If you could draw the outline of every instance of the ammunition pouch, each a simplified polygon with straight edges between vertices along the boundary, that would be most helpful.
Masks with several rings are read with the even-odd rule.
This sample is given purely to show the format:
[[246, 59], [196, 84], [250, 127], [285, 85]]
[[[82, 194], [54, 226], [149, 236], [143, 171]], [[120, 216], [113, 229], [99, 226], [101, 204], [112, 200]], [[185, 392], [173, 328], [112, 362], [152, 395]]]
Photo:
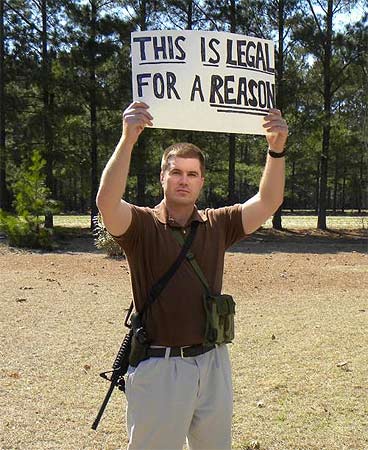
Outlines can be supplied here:
[[133, 367], [137, 367], [140, 362], [144, 360], [150, 358], [147, 355], [147, 351], [150, 345], [147, 335], [146, 331], [143, 326], [142, 321], [141, 315], [138, 313], [132, 313], [131, 321], [133, 332], [131, 344], [131, 350], [129, 356], [129, 364]]
[[234, 327], [235, 303], [231, 295], [221, 294], [223, 295], [212, 295], [204, 294], [204, 306], [206, 314], [206, 323], [204, 345], [231, 343], [234, 338]]
[[144, 360], [149, 358], [147, 355], [147, 351], [149, 347], [149, 343], [140, 343], [138, 339], [137, 339], [135, 335], [133, 335], [131, 345], [131, 351], [129, 357], [129, 364], [133, 367], [137, 367], [140, 362]]
[[[204, 307], [206, 314], [205, 335], [203, 345], [206, 346], [217, 344], [231, 343], [234, 338], [234, 325], [235, 303], [231, 295], [222, 294], [218, 295], [212, 295], [210, 287], [206, 278], [195, 258], [191, 252], [187, 252], [187, 259], [203, 286], [205, 293], [203, 299]], [[183, 246], [183, 237], [179, 230], [173, 228], [172, 232], [179, 245]]]

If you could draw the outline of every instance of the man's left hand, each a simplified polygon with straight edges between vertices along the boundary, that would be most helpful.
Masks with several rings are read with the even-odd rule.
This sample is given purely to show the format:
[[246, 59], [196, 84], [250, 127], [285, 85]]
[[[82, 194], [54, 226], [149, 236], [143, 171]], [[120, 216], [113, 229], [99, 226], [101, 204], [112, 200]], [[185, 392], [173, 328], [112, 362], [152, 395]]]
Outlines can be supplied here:
[[264, 117], [265, 122], [263, 126], [266, 130], [266, 137], [268, 144], [270, 150], [277, 152], [283, 152], [287, 140], [288, 134], [288, 127], [286, 122], [283, 118], [280, 110], [276, 109], [270, 109], [268, 115]]

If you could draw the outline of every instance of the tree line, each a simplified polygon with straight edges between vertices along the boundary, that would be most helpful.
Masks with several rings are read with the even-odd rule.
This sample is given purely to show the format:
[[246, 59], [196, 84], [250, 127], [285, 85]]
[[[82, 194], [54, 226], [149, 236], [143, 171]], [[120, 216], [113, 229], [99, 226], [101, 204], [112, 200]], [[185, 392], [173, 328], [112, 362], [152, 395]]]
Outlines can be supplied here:
[[[277, 106], [289, 122], [290, 133], [288, 144], [286, 193], [284, 203], [273, 219], [273, 227], [281, 229], [283, 210], [315, 210], [318, 214], [318, 228], [326, 229], [326, 211], [362, 210], [368, 208], [365, 194], [367, 185], [367, 94], [368, 90], [366, 58], [367, 14], [363, 14], [363, 2], [351, 0], [161, 0], [0, 0], [0, 209], [11, 212], [14, 202], [14, 186], [21, 173], [18, 168], [31, 161], [35, 151], [40, 152], [45, 162], [45, 184], [51, 196], [65, 212], [91, 212], [91, 218], [97, 214], [95, 201], [100, 175], [120, 136], [122, 112], [131, 100], [130, 32], [154, 29], [174, 29], [227, 31], [274, 40], [276, 47], [276, 74]], [[173, 130], [148, 129], [142, 134], [133, 155], [126, 196], [129, 201], [139, 205], [154, 205], [161, 197], [158, 175], [162, 150], [175, 141], [192, 141], [204, 150], [207, 156], [207, 178], [200, 205], [219, 206], [244, 201], [257, 191], [266, 153], [264, 137], [256, 136]], [[362, 8], [359, 20], [341, 25], [337, 22], [343, 13], [347, 14], [354, 8]], [[53, 218], [50, 210], [46, 215], [46, 226], [53, 227]]]

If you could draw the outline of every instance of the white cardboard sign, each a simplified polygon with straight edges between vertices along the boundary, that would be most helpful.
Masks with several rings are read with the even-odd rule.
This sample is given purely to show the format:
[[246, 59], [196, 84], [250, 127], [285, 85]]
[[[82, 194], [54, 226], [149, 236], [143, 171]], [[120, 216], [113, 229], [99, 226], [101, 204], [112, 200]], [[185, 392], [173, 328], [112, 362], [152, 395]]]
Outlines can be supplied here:
[[266, 134], [262, 127], [263, 119], [269, 109], [275, 107], [275, 81], [274, 46], [272, 41], [225, 32], [160, 30], [156, 31], [132, 32], [131, 38], [132, 74], [133, 100], [146, 102], [149, 106], [155, 128], [179, 129], [252, 134]]

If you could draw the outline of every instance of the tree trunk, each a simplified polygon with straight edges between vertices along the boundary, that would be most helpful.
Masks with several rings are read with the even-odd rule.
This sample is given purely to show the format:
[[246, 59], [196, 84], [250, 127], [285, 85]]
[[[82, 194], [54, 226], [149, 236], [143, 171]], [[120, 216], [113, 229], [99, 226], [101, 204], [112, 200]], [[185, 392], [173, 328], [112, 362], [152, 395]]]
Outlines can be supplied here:
[[146, 184], [147, 180], [146, 173], [147, 149], [147, 143], [146, 134], [143, 132], [140, 136], [137, 144], [137, 148], [134, 156], [137, 162], [136, 166], [137, 168], [137, 192], [136, 203], [140, 206], [144, 206], [146, 202]]
[[76, 198], [76, 201], [79, 201], [79, 211], [83, 212], [84, 214], [86, 211], [86, 200], [84, 195], [83, 182], [85, 174], [84, 169], [80, 164], [79, 168], [79, 172], [78, 176], [79, 180], [78, 179], [78, 184], [80, 187], [79, 194]]
[[96, 44], [97, 22], [97, 7], [96, 0], [91, 1], [91, 15], [89, 49], [89, 73], [90, 83], [89, 87], [90, 109], [90, 131], [91, 135], [90, 148], [91, 174], [91, 206], [90, 204], [91, 212], [91, 229], [93, 229], [93, 217], [98, 214], [98, 209], [96, 203], [96, 198], [98, 190], [97, 161], [98, 150], [97, 131], [97, 109], [96, 88], [97, 90], [96, 81]]
[[274, 229], [278, 230], [282, 230], [282, 205], [281, 205], [274, 214], [272, 220], [272, 225]]
[[[42, 45], [42, 86], [43, 108], [43, 120], [44, 136], [45, 150], [44, 154], [46, 162], [46, 185], [54, 195], [53, 176], [53, 135], [50, 102], [50, 79], [51, 75], [50, 64], [50, 56], [48, 50], [47, 10], [47, 0], [42, 0], [41, 3], [42, 27], [41, 39]], [[49, 210], [45, 215], [45, 228], [53, 228], [53, 214]]]
[[319, 197], [319, 193], [320, 175], [320, 161], [317, 161], [317, 165], [316, 180], [315, 186], [317, 186], [316, 190], [315, 191], [315, 212], [318, 213]]
[[229, 204], [233, 204], [236, 202], [235, 187], [235, 167], [236, 151], [236, 147], [235, 134], [229, 134], [229, 152], [228, 171], [229, 169], [228, 176], [228, 200]]
[[343, 176], [342, 191], [341, 206], [341, 210], [343, 214], [345, 211], [345, 197], [346, 179], [346, 165], [345, 156], [344, 158]]
[[338, 157], [338, 151], [336, 151], [335, 154], [335, 174], [334, 178], [333, 197], [333, 203], [332, 208], [335, 213], [337, 209], [338, 185], [339, 177], [339, 171], [338, 162], [339, 164]]
[[361, 213], [363, 205], [363, 199], [364, 179], [364, 155], [362, 152], [361, 156], [360, 165], [359, 182], [358, 201], [358, 213]]
[[[228, 202], [231, 204], [235, 203], [235, 171], [236, 149], [236, 134], [230, 133], [228, 138], [229, 146], [229, 150], [228, 171], [229, 169], [228, 178]], [[236, 31], [236, 17], [235, 0], [230, 0], [230, 31], [234, 34]]]
[[186, 29], [188, 30], [192, 30], [193, 24], [193, 2], [192, 0], [188, 0], [187, 19], [187, 24]]
[[[147, 171], [146, 166], [147, 156], [146, 136], [144, 131], [140, 137], [137, 144], [136, 154], [137, 168], [137, 205], [145, 205], [146, 201], [145, 195], [146, 189], [146, 173]], [[147, 31], [147, 0], [142, 0], [140, 7], [140, 15], [139, 19], [140, 31]]]
[[[330, 131], [329, 126], [325, 125], [323, 127], [323, 132], [322, 153], [320, 159], [320, 167], [319, 190], [318, 217], [318, 221], [317, 228], [323, 230], [327, 229], [326, 221], [327, 197], [327, 188], [328, 166], [328, 155], [329, 143]], [[326, 120], [328, 120], [328, 114], [325, 114]]]
[[4, 43], [5, 39], [4, 26], [4, 0], [0, 0], [0, 208], [7, 212], [10, 208], [9, 201], [9, 196], [6, 184], [6, 139], [5, 116], [5, 61], [5, 48]]
[[332, 30], [333, 8], [333, 0], [328, 0], [328, 8], [326, 18], [326, 30], [324, 48], [323, 72], [324, 80], [324, 114], [323, 129], [322, 150], [320, 158], [320, 173], [319, 194], [318, 219], [317, 228], [323, 230], [327, 230], [326, 217], [328, 169], [331, 120], [331, 103], [332, 99], [331, 84], [331, 68], [332, 46]]
[[295, 167], [296, 165], [294, 160], [292, 163], [292, 167], [291, 184], [291, 203], [290, 208], [291, 212], [294, 212], [295, 194]]
[[[285, 102], [284, 83], [284, 38], [285, 16], [285, 7], [284, 0], [278, 0], [278, 40], [277, 63], [276, 81], [277, 85], [277, 104], [279, 109], [283, 112]], [[280, 206], [274, 215], [272, 220], [272, 224], [273, 228], [278, 230], [282, 230], [282, 204]]]

